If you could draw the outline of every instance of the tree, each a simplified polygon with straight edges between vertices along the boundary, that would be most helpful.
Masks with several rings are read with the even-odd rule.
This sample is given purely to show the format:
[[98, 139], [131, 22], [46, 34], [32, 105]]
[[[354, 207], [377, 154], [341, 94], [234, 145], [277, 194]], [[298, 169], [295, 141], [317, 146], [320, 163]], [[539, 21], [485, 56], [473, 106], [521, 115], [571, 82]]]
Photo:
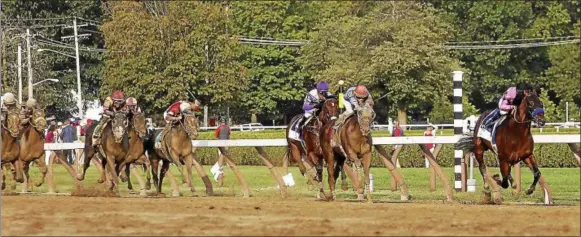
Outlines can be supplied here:
[[246, 87], [245, 69], [237, 60], [240, 55], [238, 45], [227, 33], [228, 24], [227, 9], [219, 3], [207, 2], [170, 2], [162, 6], [155, 6], [134, 2], [115, 2], [110, 5], [112, 19], [101, 26], [110, 52], [107, 56], [102, 92], [103, 96], [115, 89], [124, 89], [128, 95], [136, 96], [148, 113], [159, 113], [177, 99], [179, 95], [187, 96], [190, 90], [205, 104], [210, 105], [231, 101]]
[[[427, 4], [408, 2], [373, 2], [364, 4], [366, 11], [359, 11], [355, 14], [348, 15], [332, 22], [327, 22], [313, 37], [312, 44], [305, 48], [305, 64], [317, 78], [332, 80], [343, 75], [346, 79], [347, 85], [364, 84], [371, 88], [377, 94], [386, 94], [390, 101], [394, 102], [398, 112], [398, 119], [405, 125], [407, 118], [407, 110], [411, 108], [417, 108], [426, 102], [435, 102], [438, 94], [449, 92], [452, 85], [450, 77], [450, 73], [455, 64], [442, 46], [446, 39], [446, 32], [447, 26], [440, 18], [437, 12]], [[381, 87], [381, 93], [376, 92]]]

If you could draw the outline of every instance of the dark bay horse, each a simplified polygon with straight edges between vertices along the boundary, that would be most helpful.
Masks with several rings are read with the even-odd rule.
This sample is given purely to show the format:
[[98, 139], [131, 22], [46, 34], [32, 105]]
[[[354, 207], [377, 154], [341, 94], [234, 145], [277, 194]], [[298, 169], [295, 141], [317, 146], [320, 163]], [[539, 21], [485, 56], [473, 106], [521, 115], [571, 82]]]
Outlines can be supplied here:
[[78, 180], [84, 180], [86, 171], [90, 165], [92, 158], [96, 155], [100, 158], [103, 168], [99, 181], [100, 183], [106, 180], [106, 172], [108, 171], [111, 175], [111, 185], [110, 190], [117, 189], [118, 191], [117, 182], [118, 175], [120, 172], [120, 164], [125, 159], [128, 148], [126, 132], [128, 124], [127, 116], [127, 112], [116, 112], [114, 117], [110, 122], [106, 124], [102, 133], [102, 144], [95, 148], [92, 143], [92, 137], [94, 130], [98, 123], [95, 121], [87, 130], [84, 150], [85, 155], [84, 160], [83, 170], [77, 177]]
[[[371, 127], [376, 115], [371, 106], [365, 103], [357, 113], [347, 119], [343, 125], [335, 132], [333, 127], [334, 122], [326, 123], [321, 130], [321, 146], [327, 165], [329, 187], [331, 192], [331, 196], [329, 200], [335, 200], [335, 181], [338, 177], [339, 173], [337, 172], [343, 165], [345, 161], [352, 162], [355, 166], [356, 171], [360, 171], [361, 166], [363, 166], [365, 185], [368, 202], [371, 202], [371, 195], [369, 191], [370, 177], [369, 178], [372, 150], [372, 146]], [[361, 184], [361, 176], [358, 180], [354, 180], [354, 186], [358, 186], [358, 199], [363, 200], [364, 191]]]
[[[304, 115], [301, 114], [297, 115], [292, 118], [290, 124], [286, 130], [286, 136], [289, 152], [287, 153], [298, 165], [302, 175], [306, 174], [319, 183], [319, 192], [316, 197], [321, 199], [320, 195], [323, 194], [322, 177], [324, 158], [320, 144], [320, 130], [323, 125], [329, 122], [337, 119], [338, 113], [338, 102], [336, 98], [330, 96], [323, 104], [321, 111], [312, 120], [312, 126], [304, 126], [302, 131], [306, 148], [303, 148], [300, 141], [288, 138], [289, 132], [294, 123]], [[310, 169], [315, 168], [316, 170], [316, 174], [307, 169], [305, 165], [302, 161], [303, 156], [307, 157], [304, 161], [308, 164]]]
[[[545, 123], [543, 105], [535, 91], [519, 91], [513, 103], [517, 106], [516, 109], [507, 114], [505, 120], [500, 123], [495, 136], [497, 142], [499, 166], [503, 180], [497, 180], [495, 181], [505, 189], [512, 183], [514, 188], [513, 179], [511, 175], [511, 167], [521, 161], [524, 161], [533, 173], [534, 177], [533, 182], [530, 187], [526, 192], [528, 196], [533, 193], [540, 178], [541, 174], [533, 154], [534, 146], [534, 142], [531, 131], [531, 122], [534, 121], [538, 126], [542, 127]], [[483, 159], [483, 151], [490, 150], [494, 152], [490, 141], [480, 138], [478, 135], [483, 120], [489, 112], [486, 112], [480, 116], [476, 123], [475, 133], [471, 136], [462, 137], [455, 145], [456, 149], [461, 149], [467, 152], [473, 152], [479, 164], [479, 169], [484, 181], [484, 192], [489, 198], [490, 192], [490, 187], [487, 181], [487, 169]], [[501, 202], [500, 195], [493, 200], [499, 204]]]
[[41, 179], [35, 183], [35, 187], [40, 187], [44, 182], [47, 171], [47, 169], [44, 158], [45, 157], [44, 142], [44, 131], [47, 123], [45, 119], [44, 112], [40, 109], [35, 109], [33, 112], [29, 123], [24, 126], [20, 139], [20, 147], [19, 160], [23, 163], [24, 183], [23, 192], [27, 192], [30, 191], [30, 183], [29, 170], [31, 162], [35, 162], [38, 166], [41, 172]]
[[121, 162], [120, 166], [123, 171], [123, 168], [125, 172], [121, 174], [121, 179], [128, 182], [128, 188], [130, 192], [133, 192], [133, 187], [131, 182], [130, 171], [130, 164], [142, 165], [143, 168], [146, 174], [146, 187], [141, 187], [141, 196], [145, 195], [145, 189], [149, 190], [151, 186], [150, 169], [150, 165], [149, 160], [145, 155], [145, 149], [144, 140], [147, 135], [146, 121], [145, 117], [143, 113], [139, 113], [135, 114], [130, 114], [129, 119], [128, 137], [129, 147], [125, 159]]
[[[23, 182], [22, 169], [22, 165], [19, 159], [20, 147], [18, 139], [19, 133], [20, 119], [18, 111], [8, 111], [5, 118], [1, 121], [2, 131], [1, 129], [2, 142], [1, 147], [2, 145], [1, 156], [2, 168], [11, 169], [12, 179], [17, 182]], [[5, 175], [2, 171], [2, 190], [6, 189], [5, 188]], [[16, 184], [13, 182], [12, 189], [16, 189]]]

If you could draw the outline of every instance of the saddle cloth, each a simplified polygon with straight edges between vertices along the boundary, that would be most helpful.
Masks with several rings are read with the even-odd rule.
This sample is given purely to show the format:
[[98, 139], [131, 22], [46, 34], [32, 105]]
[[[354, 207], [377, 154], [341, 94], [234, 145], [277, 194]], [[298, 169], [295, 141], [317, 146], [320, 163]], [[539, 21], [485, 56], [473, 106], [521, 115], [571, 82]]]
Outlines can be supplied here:
[[498, 126], [506, 119], [507, 115], [502, 115], [501, 117], [494, 122], [493, 126], [489, 129], [485, 127], [482, 125], [479, 127], [477, 136], [488, 141], [492, 142], [492, 138], [496, 133]]
[[[298, 127], [297, 126], [298, 121], [302, 120], [301, 119], [297, 119], [291, 123], [291, 129], [289, 129], [289, 133], [288, 138], [299, 141], [303, 141], [303, 139], [301, 139], [302, 132], [300, 128]], [[305, 126], [309, 124], [311, 121], [313, 117], [314, 116], [310, 116], [304, 124]]]

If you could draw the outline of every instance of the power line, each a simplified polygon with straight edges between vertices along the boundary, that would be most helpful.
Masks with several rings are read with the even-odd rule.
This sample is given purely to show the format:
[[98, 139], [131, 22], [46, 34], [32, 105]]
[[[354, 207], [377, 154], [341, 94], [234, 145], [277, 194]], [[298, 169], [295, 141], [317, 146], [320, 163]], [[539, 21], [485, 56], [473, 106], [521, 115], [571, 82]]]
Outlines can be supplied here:
[[456, 42], [452, 41], [445, 44], [455, 44], [453, 45], [462, 44], [471, 44], [490, 43], [509, 42], [529, 41], [540, 40], [553, 40], [560, 39], [558, 40], [569, 39], [579, 39], [579, 37], [573, 36], [564, 36], [560, 37], [556, 37], [538, 38], [530, 38], [520, 39], [504, 40], [500, 40], [480, 41], [470, 41]]
[[505, 49], [524, 48], [528, 48], [539, 47], [559, 45], [572, 44], [577, 44], [581, 42], [578, 38], [574, 40], [559, 41], [551, 42], [546, 42], [526, 43], [516, 44], [494, 45], [457, 45], [453, 46], [447, 45], [443, 47], [450, 49], [464, 50], [479, 49]]
[[0, 19], [0, 21], [5, 22], [23, 21], [40, 21], [57, 20], [63, 20], [70, 19], [70, 17], [60, 17], [58, 18], [10, 18]]

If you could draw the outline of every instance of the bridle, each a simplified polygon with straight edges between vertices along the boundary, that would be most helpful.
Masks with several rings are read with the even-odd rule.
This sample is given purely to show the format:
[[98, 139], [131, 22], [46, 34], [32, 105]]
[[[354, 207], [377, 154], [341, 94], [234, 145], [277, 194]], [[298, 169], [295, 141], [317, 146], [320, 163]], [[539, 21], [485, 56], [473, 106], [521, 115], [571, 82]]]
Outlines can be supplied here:
[[[519, 106], [514, 108], [515, 112], [511, 113], [513, 114], [513, 120], [517, 123], [522, 124], [526, 123], [530, 123], [534, 117], [535, 116], [539, 114], [544, 113], [544, 109], [542, 108], [537, 108], [531, 111], [531, 108], [528, 106], [526, 106], [525, 118], [521, 121], [518, 121], [517, 117], [516, 119], [516, 111], [520, 111], [519, 110], [520, 104]], [[525, 93], [521, 102], [521, 105], [524, 101], [526, 104], [526, 100], [529, 95], [526, 93]]]

